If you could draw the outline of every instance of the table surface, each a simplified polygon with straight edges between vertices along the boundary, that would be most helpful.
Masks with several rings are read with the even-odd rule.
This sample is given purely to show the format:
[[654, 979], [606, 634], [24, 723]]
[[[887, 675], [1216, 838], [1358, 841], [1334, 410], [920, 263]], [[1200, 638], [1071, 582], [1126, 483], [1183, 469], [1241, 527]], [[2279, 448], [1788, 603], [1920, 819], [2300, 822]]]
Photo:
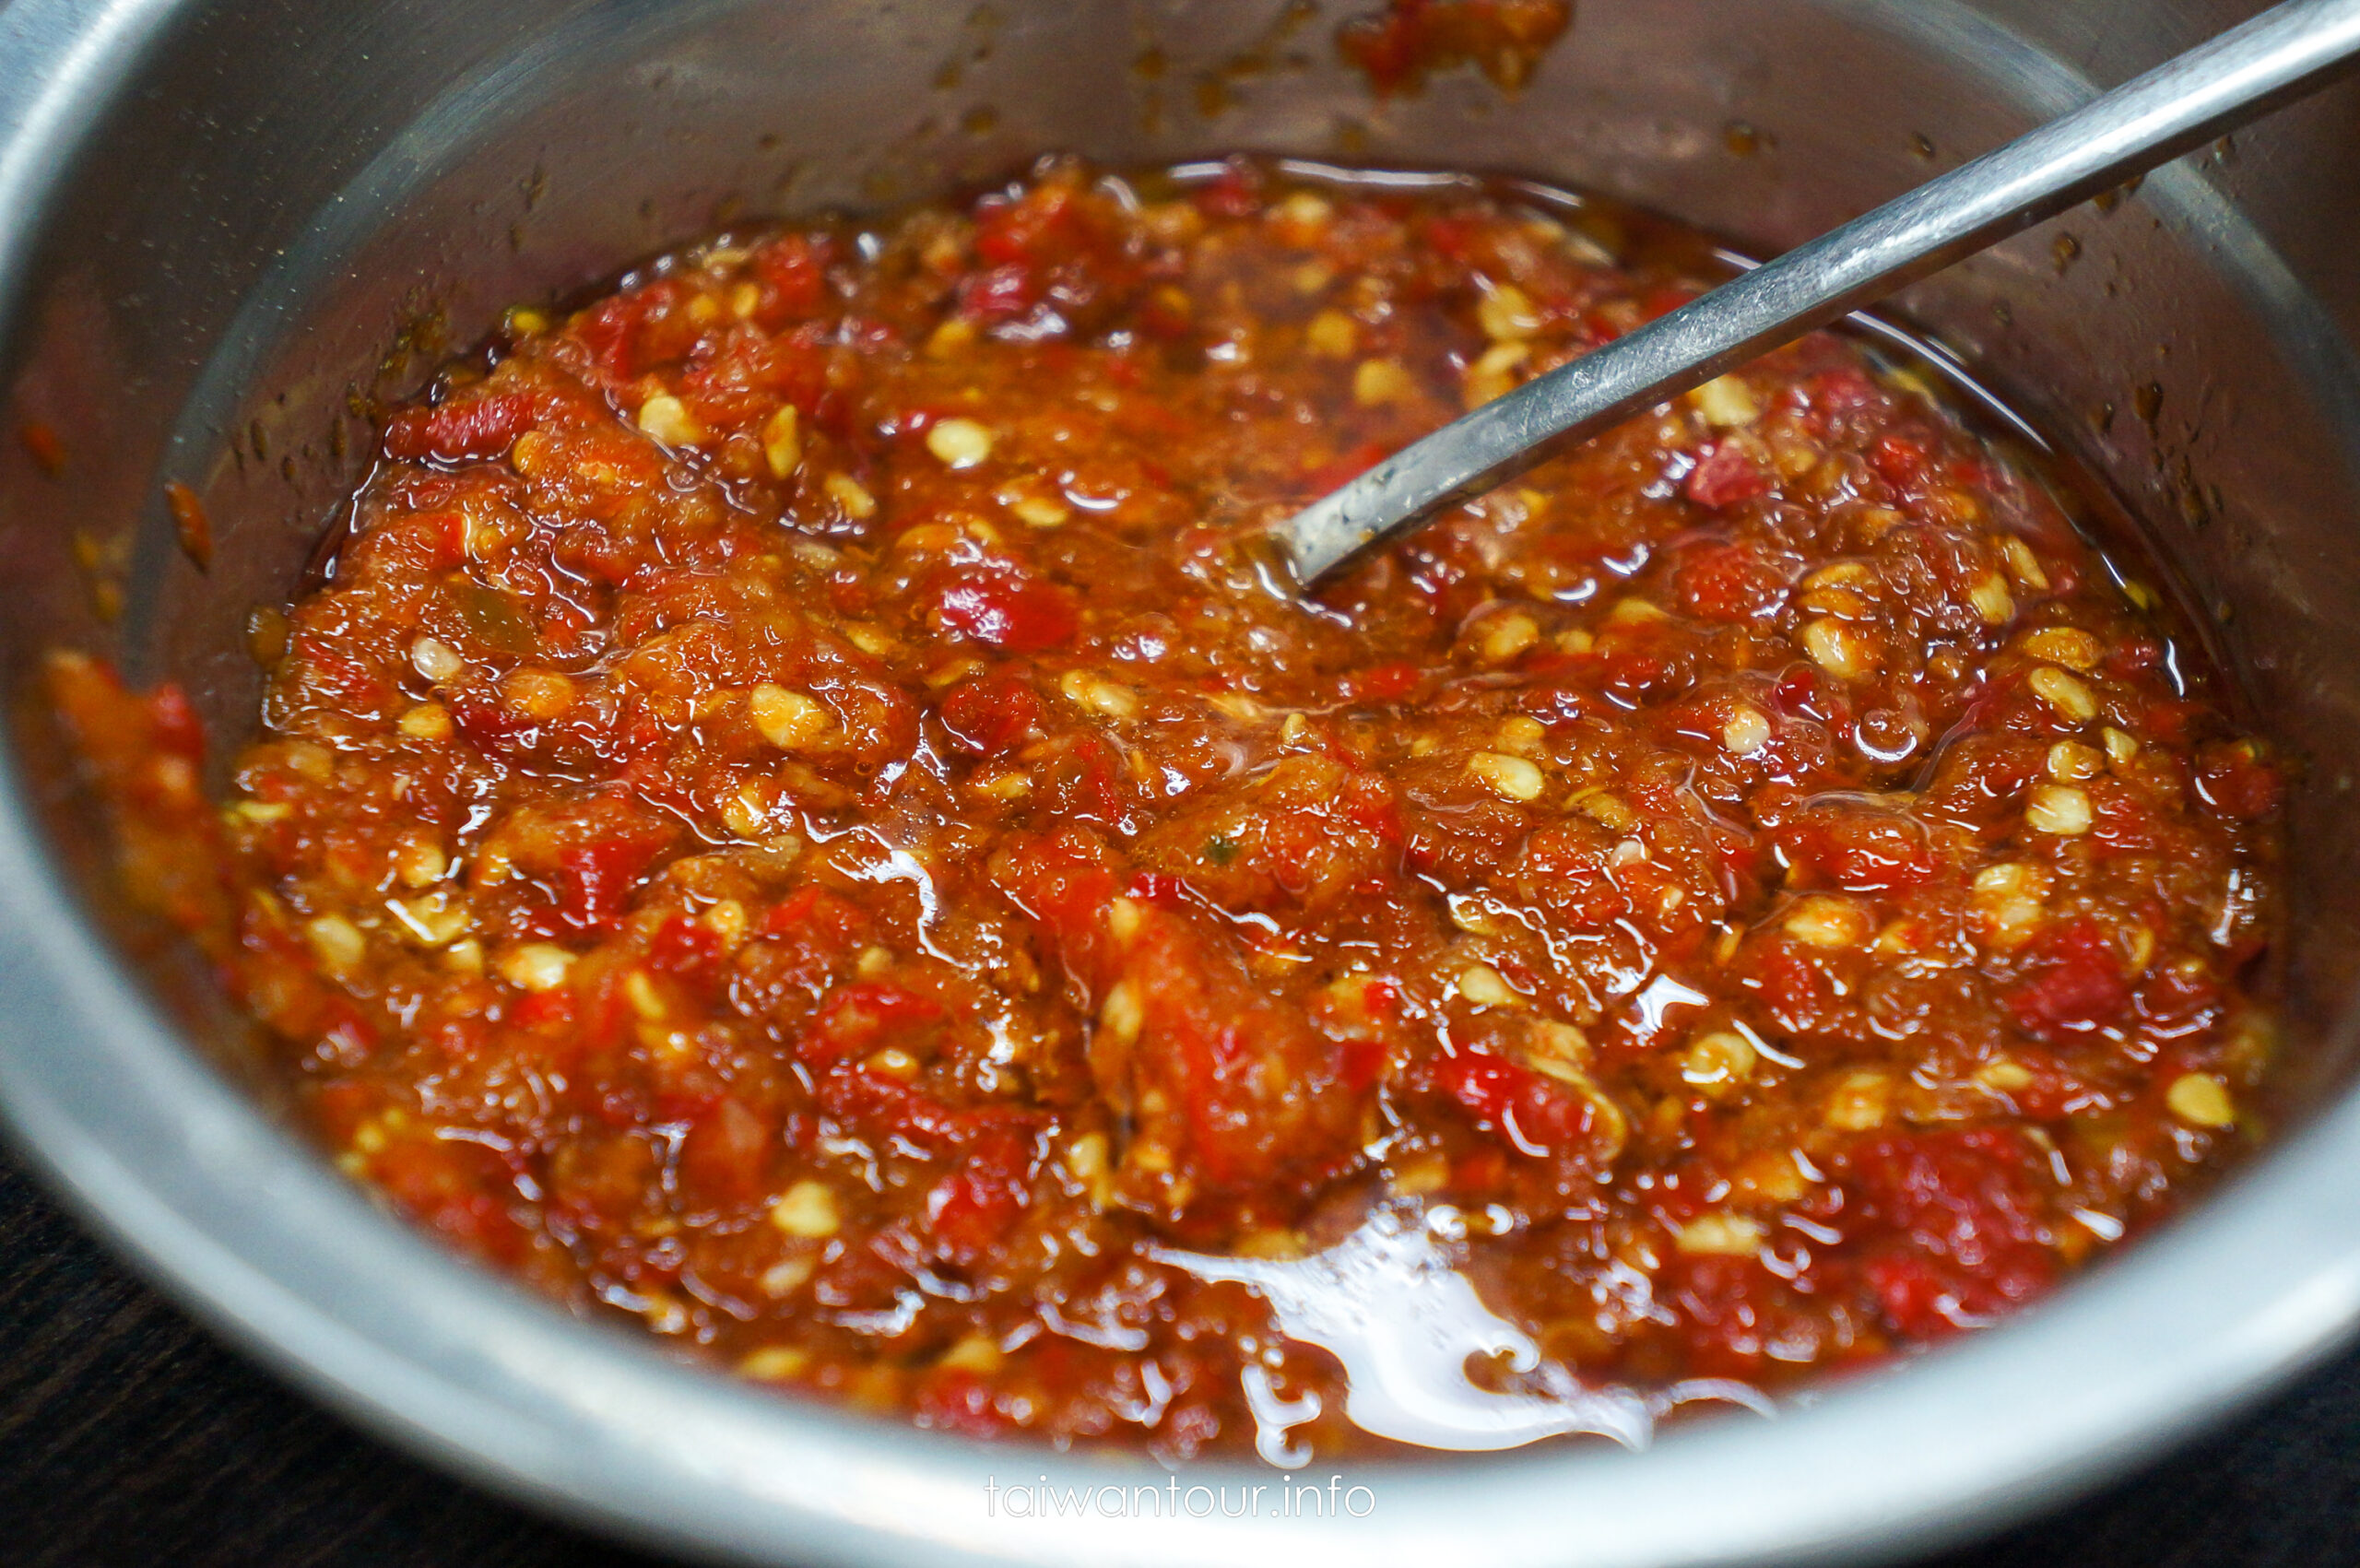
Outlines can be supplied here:
[[[0, 1163], [0, 1558], [25, 1568], [660, 1568], [659, 1560], [567, 1530], [417, 1464], [326, 1414], [226, 1349], [115, 1263], [3, 1157]], [[2338, 1361], [2260, 1411], [2082, 1504], [1923, 1568], [2348, 1568], [2360, 1562], [2360, 1352]]]

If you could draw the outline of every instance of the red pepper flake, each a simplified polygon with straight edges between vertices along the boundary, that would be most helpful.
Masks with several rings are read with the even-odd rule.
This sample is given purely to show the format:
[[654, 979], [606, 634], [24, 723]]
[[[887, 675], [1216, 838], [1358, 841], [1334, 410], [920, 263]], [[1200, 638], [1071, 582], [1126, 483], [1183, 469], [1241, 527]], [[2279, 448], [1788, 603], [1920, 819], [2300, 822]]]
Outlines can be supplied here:
[[512, 1020], [518, 1028], [537, 1032], [553, 1032], [570, 1025], [576, 1016], [574, 997], [570, 990], [557, 989], [525, 996], [515, 1004], [510, 1015]]
[[1262, 179], [1258, 171], [1250, 164], [1233, 160], [1224, 165], [1219, 175], [1194, 192], [1195, 204], [1210, 218], [1243, 220], [1259, 211], [1263, 199]]
[[[1695, 619], [1722, 623], [1735, 623], [1764, 618], [1775, 612], [1786, 596], [1788, 584], [1784, 572], [1749, 544], [1736, 542], [1698, 547], [1683, 555], [1673, 575], [1683, 610]], [[1691, 498], [1695, 498], [1696, 475], [1691, 475]]]
[[797, 1055], [815, 1067], [832, 1066], [865, 1054], [891, 1037], [905, 1036], [942, 1020], [945, 1008], [931, 997], [883, 982], [859, 982], [836, 992], [826, 1012], [796, 1046]]
[[971, 322], [988, 324], [1019, 318], [1028, 313], [1038, 297], [1030, 269], [1020, 263], [1011, 263], [962, 277], [956, 289], [955, 313]]
[[19, 440], [35, 463], [46, 476], [53, 478], [62, 475], [65, 463], [65, 451], [61, 438], [49, 423], [37, 419], [28, 419], [19, 426]]
[[918, 1390], [913, 1404], [912, 1419], [922, 1427], [963, 1437], [988, 1439], [1006, 1436], [1018, 1423], [999, 1409], [995, 1389], [980, 1374], [962, 1366], [932, 1372]]
[[1683, 484], [1687, 498], [1700, 506], [1718, 510], [1768, 494], [1770, 481], [1742, 445], [1731, 441], [1722, 441], [1705, 448]]
[[724, 1095], [695, 1117], [681, 1143], [677, 1168], [682, 1185], [696, 1202], [716, 1207], [747, 1202], [761, 1196], [776, 1138], [776, 1128], [734, 1096]]
[[1896, 890], [1919, 886], [1933, 878], [1937, 867], [1925, 828], [1915, 818], [1901, 812], [1858, 808], [1815, 809], [1776, 831], [1775, 842], [1794, 873], [1794, 886], [1829, 886], [1854, 891]]
[[1337, 34], [1337, 48], [1345, 60], [1363, 72], [1379, 98], [1418, 92], [1430, 73], [1470, 62], [1504, 92], [1517, 90], [1528, 80], [1542, 53], [1566, 30], [1573, 18], [1570, 0], [1392, 0], [1384, 10], [1346, 20]]
[[2283, 776], [2279, 769], [2261, 760], [2250, 742], [2209, 743], [2199, 751], [2196, 782], [2198, 792], [2216, 811], [2237, 820], [2251, 821], [2266, 819], [2279, 809], [2283, 791]]
[[1379, 443], [1370, 442], [1360, 443], [1325, 462], [1313, 466], [1304, 474], [1306, 491], [1316, 497], [1337, 489], [1374, 466], [1387, 454], [1387, 449]]
[[499, 456], [536, 422], [534, 400], [525, 394], [494, 394], [468, 398], [431, 409], [411, 409], [395, 416], [387, 426], [384, 442], [387, 455], [405, 462], [430, 459], [452, 461]]
[[1007, 571], [981, 569], [957, 574], [942, 590], [938, 601], [943, 622], [985, 644], [1010, 653], [1032, 653], [1057, 646], [1070, 641], [1079, 628], [1079, 614], [1070, 595], [1059, 587]]
[[723, 956], [724, 943], [718, 933], [702, 923], [682, 914], [667, 921], [649, 945], [648, 966], [667, 973], [683, 976], [700, 975], [716, 964]]
[[1598, 1140], [1597, 1113], [1587, 1098], [1565, 1085], [1504, 1058], [1470, 1050], [1432, 1059], [1426, 1069], [1427, 1079], [1437, 1091], [1454, 1100], [1481, 1123], [1499, 1131], [1516, 1150], [1535, 1158], [1579, 1152]]
[[946, 727], [962, 747], [987, 757], [1008, 750], [1031, 734], [1040, 719], [1042, 705], [1031, 684], [1014, 674], [973, 677], [953, 688], [944, 698], [939, 713]]
[[2056, 1267], [2041, 1240], [2040, 1203], [2036, 1196], [2040, 1158], [2024, 1136], [2009, 1128], [1983, 1127], [1928, 1133], [1901, 1133], [1877, 1138], [1850, 1152], [1845, 1162], [1859, 1189], [1867, 1217], [1894, 1229], [1894, 1247], [1868, 1263], [1866, 1277], [1888, 1317], [1906, 1333], [1923, 1338], [1939, 1338], [1957, 1329], [1980, 1326], [2046, 1288]]
[[752, 258], [754, 272], [769, 290], [763, 301], [763, 317], [770, 325], [808, 318], [817, 313], [827, 299], [826, 270], [833, 249], [827, 239], [791, 233], [759, 248]]
[[213, 549], [212, 530], [209, 518], [198, 497], [185, 485], [178, 481], [168, 481], [164, 487], [166, 503], [174, 522], [178, 541], [183, 553], [200, 572], [208, 571]]
[[1349, 676], [1346, 683], [1350, 695], [1356, 701], [1384, 702], [1398, 701], [1417, 690], [1423, 680], [1423, 671], [1417, 666], [1408, 662], [1396, 662], [1366, 667]]
[[2122, 972], [2122, 961], [2105, 927], [2087, 916], [2045, 932], [2035, 945], [2036, 977], [2002, 996], [2002, 1002], [2020, 1027], [2036, 1038], [2053, 1042], [2064, 1035], [2083, 1033], [2125, 1020], [2131, 992]]
[[1030, 1200], [1029, 1180], [1032, 1161], [1025, 1142], [1010, 1133], [999, 1130], [979, 1138], [960, 1168], [936, 1184], [926, 1194], [926, 1210], [942, 1256], [955, 1265], [968, 1266], [986, 1256], [1007, 1233]]

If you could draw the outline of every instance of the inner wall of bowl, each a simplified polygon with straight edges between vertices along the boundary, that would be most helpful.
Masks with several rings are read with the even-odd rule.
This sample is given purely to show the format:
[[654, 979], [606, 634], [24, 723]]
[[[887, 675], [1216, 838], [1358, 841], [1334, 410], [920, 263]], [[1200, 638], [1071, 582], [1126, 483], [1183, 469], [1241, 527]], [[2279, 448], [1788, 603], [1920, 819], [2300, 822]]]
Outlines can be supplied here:
[[[668, 244], [750, 216], [884, 206], [1015, 171], [1050, 148], [1142, 165], [1245, 149], [1342, 161], [1504, 171], [1619, 195], [1776, 253], [2013, 135], [2088, 90], [2030, 30], [2068, 41], [2120, 6], [1895, 0], [1583, 0], [1575, 28], [1516, 99], [1461, 69], [1418, 97], [1380, 104], [1334, 54], [1332, 29], [1351, 6], [1220, 0], [878, 6], [854, 0], [308, 6], [230, 0], [186, 6], [62, 179], [9, 341], [11, 429], [36, 420], [58, 434], [66, 462], [51, 474], [15, 439], [0, 452], [0, 549], [16, 607], [0, 629], [26, 785], [52, 798], [62, 852], [88, 843], [53, 737], [22, 700], [41, 648], [62, 643], [109, 652], [136, 678], [183, 680], [226, 752], [252, 731], [258, 680], [242, 632], [254, 607], [283, 601], [369, 457], [371, 400], [414, 390], [441, 355], [481, 337], [510, 305], [563, 296]], [[2344, 545], [2360, 449], [2360, 375], [2321, 302], [2223, 193], [2220, 151], [2157, 176], [2109, 211], [2088, 206], [1912, 290], [1900, 308], [2125, 497], [2181, 582], [2204, 607], [2263, 726], [2302, 758], [2287, 1003], [2300, 1051], [2282, 1087], [2296, 1113], [2342, 1085], [2351, 1063], [2339, 1020], [2360, 958], [2360, 840], [2344, 801], [2360, 756], [2360, 577]], [[190, 485], [213, 520], [210, 571], [183, 558], [159, 496], [165, 478]], [[235, 1028], [183, 981], [168, 988], [201, 1039]], [[2154, 22], [2198, 38], [2250, 7], [2228, 1]], [[76, 867], [102, 918], [120, 913], [86, 854]]]

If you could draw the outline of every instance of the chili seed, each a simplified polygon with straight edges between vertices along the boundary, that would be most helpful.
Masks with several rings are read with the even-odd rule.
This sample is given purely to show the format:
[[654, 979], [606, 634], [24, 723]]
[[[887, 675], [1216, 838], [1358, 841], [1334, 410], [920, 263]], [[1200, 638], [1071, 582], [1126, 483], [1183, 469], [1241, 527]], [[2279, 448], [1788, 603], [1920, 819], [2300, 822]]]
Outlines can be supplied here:
[[1683, 1081], [1710, 1094], [1720, 1094], [1751, 1078], [1759, 1058], [1750, 1040], [1733, 1032], [1715, 1032], [1696, 1038], [1683, 1054], [1682, 1074]]
[[793, 1184], [773, 1207], [769, 1217], [773, 1226], [789, 1235], [811, 1241], [834, 1236], [841, 1225], [838, 1205], [830, 1188], [820, 1182], [807, 1179]]
[[670, 1015], [669, 1004], [651, 976], [643, 969], [635, 967], [627, 972], [623, 977], [621, 988], [624, 997], [639, 1019], [647, 1023], [663, 1023]]
[[1590, 1047], [1587, 1035], [1576, 1026], [1558, 1020], [1540, 1019], [1531, 1022], [1528, 1036], [1537, 1066], [1545, 1071], [1584, 1068], [1590, 1061]]
[[2027, 679], [2029, 688], [2060, 715], [2075, 722], [2086, 722], [2095, 717], [2098, 712], [2096, 700], [2088, 686], [2054, 666], [2043, 666], [2035, 669]]
[[2177, 1116], [2193, 1126], [2214, 1129], [2231, 1127], [2236, 1121], [2236, 1110], [2225, 1084], [2217, 1077], [2201, 1073], [2187, 1073], [2177, 1078], [2167, 1089], [2165, 1098], [2168, 1108]]
[[963, 470], [980, 465], [991, 456], [995, 442], [993, 433], [978, 421], [962, 418], [953, 418], [938, 421], [930, 427], [926, 437], [926, 445], [931, 454], [954, 470]]
[[1751, 387], [1740, 375], [1726, 374], [1703, 383], [1686, 395], [1690, 403], [1708, 424], [1724, 429], [1738, 428], [1754, 424], [1760, 417], [1760, 406]]
[[1299, 191], [1289, 195], [1277, 205], [1273, 215], [1282, 226], [1299, 231], [1290, 237], [1292, 243], [1316, 242], [1318, 237], [1316, 231], [1327, 224], [1333, 216], [1333, 206], [1327, 199], [1312, 192]]
[[1350, 359], [1358, 350], [1359, 330], [1354, 319], [1339, 310], [1321, 310], [1305, 326], [1305, 345], [1309, 351], [1318, 357], [1339, 360]]
[[1004, 1362], [1004, 1356], [998, 1345], [989, 1338], [980, 1335], [969, 1335], [959, 1340], [935, 1362], [938, 1368], [989, 1374], [997, 1372]]
[[468, 670], [467, 663], [446, 643], [431, 636], [420, 636], [412, 643], [410, 653], [412, 666], [425, 678], [438, 685], [449, 684], [459, 680]]
[[[743, 1375], [760, 1381], [773, 1382], [791, 1379], [799, 1375], [808, 1367], [811, 1358], [808, 1351], [793, 1346], [771, 1346], [750, 1352], [738, 1362], [738, 1371]], [[773, 1294], [786, 1294], [784, 1291]]]
[[972, 348], [978, 338], [978, 333], [973, 323], [958, 316], [942, 321], [929, 335], [924, 349], [929, 359], [939, 360], [954, 360]]
[[2019, 863], [2004, 863], [1982, 868], [1972, 882], [1975, 905], [1985, 925], [1987, 935], [2002, 948], [2013, 948], [2027, 940], [2042, 918], [2051, 878], [2043, 868]]
[[566, 982], [574, 961], [573, 953], [552, 944], [534, 943], [510, 949], [502, 955], [495, 967], [501, 978], [519, 989], [536, 993], [550, 991]]
[[2000, 547], [2011, 576], [2020, 589], [2045, 594], [2052, 584], [2037, 557], [2028, 545], [2019, 538], [2008, 536], [2002, 539]]
[[410, 837], [403, 841], [395, 855], [396, 875], [403, 884], [414, 890], [427, 887], [440, 880], [446, 875], [449, 863], [441, 847], [430, 840], [420, 837]]
[[706, 432], [679, 398], [669, 395], [657, 395], [647, 399], [639, 408], [636, 422], [643, 431], [666, 447], [675, 448], [693, 445], [706, 438]]
[[1496, 970], [1488, 965], [1475, 964], [1463, 969], [1456, 978], [1455, 990], [1458, 996], [1479, 1007], [1489, 1008], [1506, 1008], [1521, 1006], [1523, 999], [1504, 980]]
[[2088, 831], [2094, 820], [2090, 799], [2083, 790], [2067, 786], [2051, 784], [2036, 786], [2031, 792], [2025, 812], [2025, 823], [2036, 831], [2060, 835], [2077, 835]]
[[1700, 1216], [1680, 1228], [1674, 1243], [1682, 1253], [1705, 1256], [1751, 1256], [1758, 1252], [1766, 1234], [1765, 1227], [1758, 1220], [1748, 1217], [1717, 1213]]
[[877, 502], [870, 491], [849, 475], [838, 473], [828, 476], [823, 484], [823, 489], [844, 512], [846, 517], [854, 521], [864, 521], [874, 515], [877, 510]]
[[323, 967], [333, 975], [341, 976], [357, 971], [367, 958], [367, 942], [364, 934], [348, 919], [337, 914], [323, 914], [309, 920], [303, 927], [305, 939]]
[[995, 799], [1010, 802], [1024, 798], [1030, 795], [1032, 785], [1029, 773], [1022, 771], [1008, 771], [991, 773], [973, 780], [973, 788]]
[[[785, 1258], [765, 1269], [758, 1281], [764, 1294], [774, 1300], [790, 1295], [806, 1284], [816, 1270], [818, 1258], [809, 1253], [800, 1253]], [[774, 1350], [756, 1354], [787, 1353], [800, 1358], [801, 1351]], [[789, 1371], [799, 1369], [799, 1362]]]
[[2022, 639], [2020, 645], [2025, 655], [2086, 673], [2095, 668], [2103, 654], [2103, 647], [2095, 636], [2075, 627], [2048, 627], [2032, 632]]
[[2015, 615], [2015, 605], [2006, 579], [1996, 572], [1984, 573], [1970, 590], [1969, 598], [1978, 616], [1987, 625], [1999, 626], [2007, 623]]
[[1797, 1165], [1792, 1152], [1785, 1150], [1765, 1150], [1747, 1158], [1735, 1173], [1735, 1185], [1740, 1194], [1751, 1201], [1765, 1203], [1792, 1203], [1809, 1195], [1811, 1183]]
[[1091, 1132], [1078, 1137], [1068, 1146], [1063, 1161], [1068, 1171], [1077, 1178], [1086, 1183], [1094, 1181], [1108, 1173], [1108, 1144], [1103, 1134]]
[[1823, 617], [1805, 624], [1800, 634], [1806, 652], [1818, 666], [1832, 675], [1846, 680], [1859, 679], [1874, 672], [1879, 661], [1879, 652], [1868, 636], [1838, 620]]
[[1836, 1085], [1826, 1102], [1823, 1118], [1828, 1126], [1844, 1131], [1868, 1131], [1882, 1126], [1887, 1117], [1892, 1093], [1891, 1080], [1884, 1073], [1867, 1071], [1849, 1074]]
[[451, 942], [467, 929], [471, 916], [466, 904], [446, 892], [439, 891], [407, 900], [387, 900], [385, 908], [420, 944], [438, 948]]
[[1068, 671], [1060, 681], [1060, 692], [1080, 706], [1112, 719], [1127, 720], [1137, 716], [1139, 710], [1137, 695], [1127, 687], [1077, 669]]
[[1741, 757], [1753, 755], [1770, 742], [1772, 728], [1765, 715], [1752, 706], [1741, 704], [1733, 709], [1722, 727], [1723, 745], [1731, 754]]
[[1126, 981], [1117, 983], [1109, 989], [1100, 1009], [1099, 1020], [1102, 1028], [1119, 1044], [1129, 1045], [1139, 1039], [1145, 1023], [1144, 1005], [1138, 989]]
[[452, 736], [454, 727], [449, 712], [440, 702], [419, 703], [407, 711], [396, 723], [402, 733], [416, 738], [442, 741]]
[[2050, 778], [2065, 784], [2082, 783], [2094, 777], [2104, 769], [2105, 760], [2096, 749], [2074, 741], [2059, 741], [2050, 748], [2045, 759], [2045, 770]]
[[1786, 933], [1809, 945], [1831, 950], [1864, 945], [1873, 930], [1870, 914], [1854, 901], [1825, 895], [1810, 895], [1799, 901], [1782, 923]]
[[1530, 297], [1512, 283], [1500, 283], [1481, 292], [1477, 307], [1478, 325], [1486, 336], [1495, 341], [1519, 341], [1531, 337], [1541, 326], [1541, 319]]
[[751, 784], [748, 784], [721, 803], [720, 813], [726, 825], [741, 839], [751, 840], [759, 838], [768, 826], [767, 803]]
[[921, 1069], [921, 1063], [905, 1050], [889, 1046], [871, 1054], [863, 1064], [867, 1068], [885, 1077], [905, 1084], [914, 1080]]
[[825, 706], [811, 698], [769, 682], [753, 687], [748, 697], [748, 713], [755, 726], [771, 744], [783, 750], [795, 750], [805, 747], [833, 727], [833, 718]]
[[1525, 342], [1498, 343], [1478, 357], [1469, 367], [1462, 383], [1462, 403], [1469, 410], [1503, 396], [1519, 384], [1518, 370], [1531, 358], [1531, 344]]
[[761, 433], [762, 449], [766, 465], [774, 478], [784, 480], [791, 477], [801, 463], [803, 451], [797, 409], [792, 404], [781, 406], [765, 422]]
[[1486, 751], [1472, 754], [1466, 763], [1467, 771], [1502, 797], [1517, 802], [1530, 802], [1540, 797], [1545, 786], [1544, 775], [1533, 762], [1523, 758]]
[[1975, 1076], [1978, 1082], [1998, 1092], [2014, 1093], [2031, 1086], [2035, 1079], [2031, 1071], [2021, 1063], [2004, 1057], [1994, 1059], [1978, 1069]]
[[1509, 663], [1540, 642], [1539, 628], [1530, 617], [1520, 612], [1509, 612], [1493, 618], [1484, 630], [1481, 640], [1481, 650], [1485, 660], [1495, 665]]
[[1354, 371], [1353, 400], [1364, 408], [1408, 401], [1416, 395], [1416, 383], [1399, 363], [1387, 360], [1371, 360], [1361, 362]]
[[1546, 736], [1546, 728], [1540, 721], [1528, 715], [1514, 715], [1502, 721], [1496, 733], [1495, 744], [1504, 752], [1528, 757], [1539, 753]]
[[1003, 492], [1000, 499], [1009, 511], [1021, 522], [1033, 528], [1052, 528], [1063, 525], [1071, 518], [1071, 509], [1063, 499], [1053, 496], [1028, 492]]
[[1576, 810], [1611, 831], [1626, 834], [1635, 831], [1639, 825], [1639, 819], [1627, 803], [1605, 790], [1593, 788], [1580, 792], [1568, 803]]
[[560, 672], [523, 667], [512, 672], [502, 680], [502, 694], [508, 706], [527, 717], [545, 722], [558, 718], [572, 707], [576, 698], [575, 683]]

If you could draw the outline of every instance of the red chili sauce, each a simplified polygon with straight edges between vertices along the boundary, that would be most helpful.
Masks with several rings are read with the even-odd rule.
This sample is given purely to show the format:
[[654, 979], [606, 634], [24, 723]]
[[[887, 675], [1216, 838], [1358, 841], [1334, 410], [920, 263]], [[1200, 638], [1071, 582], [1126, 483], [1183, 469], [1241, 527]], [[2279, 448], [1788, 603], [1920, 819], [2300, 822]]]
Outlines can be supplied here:
[[1379, 98], [1419, 91], [1430, 73], [1471, 62], [1503, 90], [1516, 91], [1528, 81], [1542, 55], [1564, 33], [1574, 18], [1571, 0], [1389, 0], [1383, 9], [1350, 19], [1338, 29], [1337, 42], [1340, 55], [1365, 74]]
[[135, 700], [88, 659], [54, 661], [62, 705], [115, 804], [136, 872], [284, 1045], [277, 1065], [343, 1168], [433, 1234], [586, 1313], [610, 1312], [746, 1374], [951, 1431], [1199, 1452], [1342, 1453], [1375, 1441], [1345, 1412], [1348, 1350], [1288, 1333], [1254, 1278], [1377, 1234], [1538, 1351], [1478, 1364], [1475, 1398], [1788, 1385], [1988, 1324], [2086, 1264], [2248, 1142], [2271, 1026], [2248, 991], [2273, 926], [2280, 771], [2217, 707], [2196, 652], [2158, 630], [2154, 592], [2094, 554], [2042, 480], [1978, 436], [1920, 378], [1823, 333], [1660, 407], [1299, 597], [1260, 530], [1427, 430], [1693, 297], [1710, 279], [1695, 240], [1485, 185], [1296, 184], [1244, 162], [1127, 183], [1066, 162], [962, 206], [723, 238], [650, 265], [573, 312], [514, 312], [499, 342], [392, 416], [329, 582], [293, 604], [228, 802], [201, 797], [196, 730], [177, 690]]

